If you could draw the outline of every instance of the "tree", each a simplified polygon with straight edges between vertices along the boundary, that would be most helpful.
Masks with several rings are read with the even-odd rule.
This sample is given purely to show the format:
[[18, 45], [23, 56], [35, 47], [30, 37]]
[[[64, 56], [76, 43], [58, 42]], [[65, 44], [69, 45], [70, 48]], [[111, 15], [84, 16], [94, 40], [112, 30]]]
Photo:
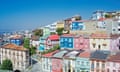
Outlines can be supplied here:
[[6, 70], [13, 70], [13, 66], [11, 60], [7, 59], [6, 59], [4, 60], [3, 61], [1, 67], [1, 69]]
[[57, 28], [56, 32], [57, 32], [58, 35], [62, 35], [63, 33], [64, 28]]
[[36, 29], [33, 31], [34, 35], [39, 36], [43, 36], [43, 29]]
[[30, 49], [30, 55], [32, 55], [36, 53], [36, 47], [33, 47], [33, 45]]
[[24, 47], [28, 49], [29, 49], [30, 43], [30, 42], [29, 38], [24, 38]]

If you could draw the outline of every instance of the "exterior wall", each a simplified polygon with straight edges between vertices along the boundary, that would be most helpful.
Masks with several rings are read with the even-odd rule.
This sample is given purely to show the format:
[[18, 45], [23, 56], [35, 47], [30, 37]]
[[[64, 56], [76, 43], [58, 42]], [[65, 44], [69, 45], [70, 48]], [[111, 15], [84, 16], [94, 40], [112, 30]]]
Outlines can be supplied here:
[[51, 58], [43, 57], [42, 58], [42, 71], [45, 72], [51, 72], [52, 70], [52, 65]]
[[23, 41], [24, 40], [18, 39], [10, 39], [10, 43], [13, 43], [17, 45], [21, 45]]
[[119, 52], [120, 50], [120, 37], [118, 38], [110, 39], [110, 51], [113, 52]]
[[110, 39], [106, 38], [105, 39], [101, 38], [100, 39], [96, 38], [91, 39], [93, 38], [91, 38], [90, 41], [90, 50], [94, 51], [95, 50], [107, 50], [107, 51], [111, 49], [109, 49], [110, 47]]
[[47, 39], [46, 44], [46, 49], [48, 49], [52, 48], [57, 45], [59, 44], [59, 40], [55, 41], [51, 41], [50, 39]]
[[69, 59], [63, 59], [63, 72], [75, 72], [75, 60]]
[[83, 58], [77, 57], [75, 61], [75, 72], [82, 72], [80, 71], [90, 72], [90, 62], [88, 58]]
[[118, 62], [108, 62], [110, 61], [106, 62], [106, 72], [120, 72], [120, 63]]
[[29, 65], [29, 52], [25, 51], [20, 51], [8, 49], [2, 48], [0, 48], [0, 54], [1, 58], [0, 59], [1, 59], [1, 63], [4, 61], [2, 60], [9, 59], [12, 61], [13, 66], [13, 70], [19, 69], [17, 70], [22, 70], [26, 69]]
[[89, 38], [85, 38], [82, 36], [78, 37], [75, 37], [74, 40], [74, 48], [77, 49], [81, 49], [86, 50], [84, 49], [89, 49]]
[[106, 68], [105, 66], [105, 62], [101, 61], [91, 60], [90, 63], [90, 72], [107, 72], [105, 70]]
[[74, 30], [72, 31], [77, 30], [85, 30], [85, 26], [83, 22], [72, 22], [71, 26], [71, 30]]
[[63, 61], [60, 59], [52, 58], [52, 72], [63, 72]]
[[64, 28], [64, 22], [59, 22], [56, 24], [56, 28]]
[[69, 49], [73, 49], [73, 40], [74, 42], [73, 37], [60, 37], [60, 48], [63, 49], [64, 48]]

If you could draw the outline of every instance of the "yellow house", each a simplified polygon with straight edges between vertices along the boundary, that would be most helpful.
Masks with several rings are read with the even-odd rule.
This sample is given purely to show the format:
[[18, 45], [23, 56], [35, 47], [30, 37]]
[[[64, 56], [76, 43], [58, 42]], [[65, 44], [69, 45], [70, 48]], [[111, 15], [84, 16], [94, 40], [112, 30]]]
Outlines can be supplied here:
[[64, 21], [59, 21], [58, 23], [57, 21], [56, 28], [64, 28]]

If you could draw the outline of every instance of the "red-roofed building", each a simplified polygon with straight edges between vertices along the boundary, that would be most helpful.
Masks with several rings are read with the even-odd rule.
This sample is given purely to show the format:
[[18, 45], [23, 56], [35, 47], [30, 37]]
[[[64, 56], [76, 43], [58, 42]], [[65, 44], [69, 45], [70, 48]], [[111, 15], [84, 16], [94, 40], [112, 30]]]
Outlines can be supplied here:
[[106, 71], [104, 72], [120, 72], [120, 53], [118, 53], [109, 57], [108, 58], [106, 64]]
[[42, 63], [41, 61], [42, 65], [42, 68], [43, 72], [51, 72], [52, 68], [52, 58], [50, 57], [52, 57], [54, 53], [58, 52], [60, 50], [57, 50], [43, 55], [42, 56]]
[[57, 45], [59, 44], [59, 35], [55, 34], [57, 35], [50, 35], [46, 40], [46, 49], [48, 49], [52, 48]]

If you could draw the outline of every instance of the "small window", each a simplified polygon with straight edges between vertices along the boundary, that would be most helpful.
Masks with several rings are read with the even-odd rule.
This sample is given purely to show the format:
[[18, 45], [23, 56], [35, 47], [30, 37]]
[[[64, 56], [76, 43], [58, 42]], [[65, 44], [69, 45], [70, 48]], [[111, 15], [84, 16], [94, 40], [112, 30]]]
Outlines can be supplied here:
[[99, 44], [98, 47], [99, 51], [101, 47]]
[[117, 30], [120, 31], [120, 29]]

